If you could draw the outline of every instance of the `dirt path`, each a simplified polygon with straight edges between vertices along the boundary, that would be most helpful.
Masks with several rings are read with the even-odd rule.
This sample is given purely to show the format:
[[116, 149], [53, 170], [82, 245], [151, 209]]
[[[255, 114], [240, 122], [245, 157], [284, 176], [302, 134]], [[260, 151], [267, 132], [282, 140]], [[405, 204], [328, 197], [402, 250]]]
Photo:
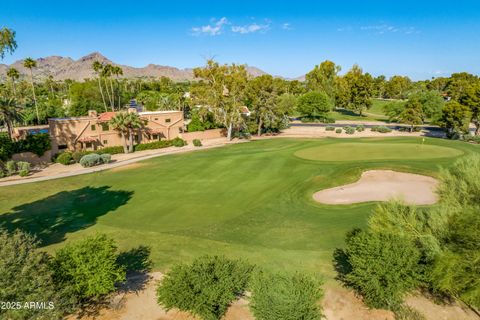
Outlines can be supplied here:
[[319, 191], [314, 194], [313, 199], [321, 203], [337, 205], [340, 204], [348, 204], [372, 201], [385, 201], [391, 199], [397, 199], [405, 201], [407, 204], [428, 205], [437, 202], [438, 198], [435, 191], [439, 181], [431, 177], [416, 174], [397, 172], [389, 170], [370, 170], [362, 173], [361, 177], [357, 182], [350, 184]]
[[[100, 310], [96, 316], [86, 316], [78, 318], [74, 316], [69, 317], [68, 320], [80, 319], [87, 320], [200, 320], [188, 313], [175, 310], [166, 311], [156, 303], [156, 288], [163, 275], [159, 272], [149, 274], [148, 280], [144, 285], [143, 289], [120, 294], [113, 298], [110, 307]], [[369, 309], [363, 303], [353, 292], [341, 287], [330, 286], [325, 289], [325, 295], [322, 301], [323, 312], [327, 320], [395, 320], [392, 312], [384, 310]], [[480, 320], [472, 311], [463, 308], [456, 304], [448, 305], [437, 305], [422, 296], [412, 296], [407, 299], [407, 304], [424, 314], [428, 320]], [[248, 300], [241, 298], [234, 302], [223, 319], [228, 320], [255, 320], [248, 307]], [[140, 284], [134, 281], [145, 281], [144, 277], [130, 279], [130, 286], [136, 287]]]

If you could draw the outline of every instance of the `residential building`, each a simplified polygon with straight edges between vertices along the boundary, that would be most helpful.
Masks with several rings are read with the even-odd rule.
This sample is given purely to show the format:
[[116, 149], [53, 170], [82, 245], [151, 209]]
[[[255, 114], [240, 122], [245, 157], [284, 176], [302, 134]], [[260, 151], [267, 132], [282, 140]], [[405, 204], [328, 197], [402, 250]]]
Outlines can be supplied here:
[[[109, 126], [109, 122], [117, 112], [107, 112], [99, 114], [93, 110], [88, 112], [87, 116], [79, 117], [57, 118], [49, 119], [49, 130], [52, 141], [52, 154], [65, 150], [75, 151], [78, 150], [95, 150], [107, 147], [116, 146], [121, 146], [123, 142], [120, 133]], [[172, 139], [179, 136], [183, 132], [184, 126], [183, 111], [163, 111], [137, 112], [137, 108], [129, 108], [128, 112], [138, 113], [141, 119], [145, 121], [144, 128], [136, 130], [134, 137], [135, 143], [143, 143], [155, 141], [162, 139]]]

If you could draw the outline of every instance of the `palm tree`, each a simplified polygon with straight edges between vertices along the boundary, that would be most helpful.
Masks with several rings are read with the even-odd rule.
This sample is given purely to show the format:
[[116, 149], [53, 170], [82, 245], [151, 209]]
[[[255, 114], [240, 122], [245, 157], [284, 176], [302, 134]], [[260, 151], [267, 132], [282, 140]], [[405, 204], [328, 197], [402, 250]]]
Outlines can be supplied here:
[[29, 57], [25, 59], [23, 64], [25, 68], [29, 69], [30, 71], [30, 80], [32, 88], [33, 98], [36, 111], [37, 121], [39, 125], [40, 123], [39, 112], [36, 98], [35, 89], [33, 78], [33, 73], [32, 69], [36, 67], [37, 65], [36, 61]]
[[[122, 143], [125, 153], [129, 153], [133, 152], [133, 148], [134, 144], [133, 138], [135, 130], [139, 129], [144, 127], [144, 122], [137, 113], [122, 112], [118, 112], [109, 122], [110, 126], [115, 130], [119, 132], [122, 138]], [[127, 142], [127, 136], [128, 138], [128, 145]]]
[[[114, 111], [114, 101], [113, 84], [111, 79], [112, 71], [113, 66], [110, 64], [108, 64], [104, 66], [101, 74], [105, 79], [105, 83], [107, 95], [109, 99], [112, 111]], [[111, 92], [109, 92], [108, 84], [107, 80], [109, 80], [110, 84]]]
[[103, 64], [98, 61], [94, 61], [92, 65], [92, 68], [95, 72], [97, 76], [99, 88], [102, 98], [106, 113], [108, 111], [102, 86], [101, 81], [101, 76], [103, 68]]
[[113, 66], [112, 69], [112, 74], [116, 76], [117, 87], [118, 93], [118, 107], [120, 110], [121, 106], [121, 93], [120, 95], [121, 89], [120, 91], [119, 76], [122, 75], [123, 75], [123, 70], [121, 67], [117, 66]]
[[15, 31], [5, 27], [3, 27], [0, 31], [0, 58], [2, 61], [5, 56], [5, 53], [8, 52], [11, 54], [14, 52], [17, 47], [17, 44], [15, 40]]
[[10, 67], [7, 71], [7, 76], [11, 79], [12, 83], [12, 87], [14, 96], [16, 99], [16, 80], [19, 79], [20, 75], [17, 69]]
[[14, 122], [23, 120], [22, 119], [21, 109], [18, 107], [15, 99], [11, 98], [0, 97], [0, 121], [6, 124], [8, 134], [10, 138], [12, 138], [13, 132], [13, 126]]

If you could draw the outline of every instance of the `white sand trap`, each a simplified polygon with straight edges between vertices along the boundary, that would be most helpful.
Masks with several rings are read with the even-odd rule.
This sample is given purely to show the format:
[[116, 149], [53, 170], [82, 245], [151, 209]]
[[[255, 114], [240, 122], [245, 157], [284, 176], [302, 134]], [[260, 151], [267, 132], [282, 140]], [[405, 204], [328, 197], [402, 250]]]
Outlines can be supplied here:
[[315, 193], [313, 197], [316, 201], [326, 204], [349, 204], [373, 201], [386, 201], [392, 199], [396, 199], [401, 200], [408, 204], [424, 205], [433, 204], [438, 200], [435, 191], [438, 181], [431, 177], [416, 174], [396, 172], [389, 170], [371, 170], [363, 172], [360, 179], [356, 182], [351, 184], [323, 190]]

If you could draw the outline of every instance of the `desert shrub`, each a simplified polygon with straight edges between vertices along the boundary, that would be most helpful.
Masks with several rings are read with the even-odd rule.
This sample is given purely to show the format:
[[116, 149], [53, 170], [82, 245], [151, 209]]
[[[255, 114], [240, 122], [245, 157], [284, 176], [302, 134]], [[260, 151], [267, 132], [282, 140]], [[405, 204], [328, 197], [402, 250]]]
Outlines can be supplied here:
[[384, 133], [388, 133], [392, 131], [393, 130], [385, 126], [375, 126], [373, 127], [372, 127], [371, 131], [375, 132]]
[[56, 157], [56, 163], [59, 163], [63, 165], [68, 165], [72, 163], [73, 159], [72, 153], [68, 152], [64, 152], [60, 154]]
[[171, 141], [172, 145], [176, 147], [182, 147], [187, 145], [187, 142], [184, 140], [178, 137], [177, 137], [172, 140]]
[[107, 164], [111, 162], [111, 155], [107, 153], [103, 153], [105, 154], [100, 154], [100, 156], [102, 163]]
[[355, 132], [355, 128], [350, 126], [345, 127], [344, 129], [347, 135], [348, 134], [354, 134]]
[[24, 177], [28, 175], [30, 171], [30, 163], [28, 162], [23, 161], [19, 161], [18, 163], [17, 161], [17, 169], [19, 173], [20, 176]]
[[79, 162], [82, 166], [83, 167], [90, 167], [98, 165], [103, 163], [101, 158], [100, 155], [99, 155], [95, 153], [91, 153], [91, 154], [84, 155], [80, 160]]
[[195, 147], [199, 147], [203, 145], [202, 144], [200, 140], [198, 139], [194, 139], [192, 142]]
[[363, 132], [365, 130], [365, 126], [361, 124], [357, 126], [356, 129], [358, 132]]
[[14, 152], [14, 144], [12, 140], [10, 138], [7, 133], [1, 132], [0, 133], [0, 161], [6, 161], [11, 158]]
[[172, 146], [172, 141], [168, 140], [158, 140], [160, 141], [149, 142], [151, 143], [138, 144], [134, 146], [134, 151], [139, 151], [148, 150], [159, 149], [168, 147]]
[[323, 123], [332, 124], [330, 123], [334, 123], [337, 121], [333, 118], [327, 117], [324, 117], [322, 120]]
[[347, 272], [343, 277], [344, 281], [362, 295], [366, 304], [371, 307], [378, 308], [385, 308], [393, 310], [399, 307], [403, 301], [404, 295], [413, 289], [418, 285], [420, 269], [419, 265], [420, 253], [411, 239], [392, 234], [384, 234], [358, 230], [354, 230], [346, 236], [346, 247], [344, 251]]
[[31, 152], [35, 154], [40, 157], [47, 151], [51, 149], [51, 142], [50, 137], [48, 133], [42, 133], [38, 134], [30, 134], [25, 137], [25, 139], [15, 142], [15, 152]]
[[[54, 282], [53, 271], [50, 265], [50, 257], [44, 252], [38, 250], [38, 241], [33, 237], [18, 230], [10, 234], [4, 230], [0, 230], [0, 301], [7, 302], [22, 302], [22, 306], [25, 301], [43, 301], [47, 302], [47, 309], [26, 308], [18, 309], [8, 309], [0, 308], [0, 319], [61, 319], [62, 311], [63, 307], [61, 301], [67, 297], [61, 288], [56, 288]], [[49, 301], [54, 303], [54, 309], [48, 308]]]
[[112, 147], [107, 147], [97, 150], [96, 149], [96, 153], [101, 154], [109, 154], [111, 155], [124, 153], [123, 147], [121, 146], [110, 146]]
[[72, 153], [72, 157], [74, 162], [77, 163], [79, 163], [82, 157], [88, 154], [94, 153], [91, 151], [76, 151]]
[[338, 134], [342, 133], [343, 130], [340, 128], [338, 128], [334, 131]]
[[6, 173], [7, 176], [10, 176], [16, 173], [17, 169], [16, 162], [12, 160], [8, 161], [7, 161], [5, 165]]
[[245, 139], [247, 140], [251, 139], [251, 134], [249, 132], [245, 131], [234, 131], [232, 135], [233, 138], [241, 139]]
[[258, 272], [252, 278], [252, 282], [251, 286], [252, 292], [250, 307], [256, 319], [263, 320], [275, 320], [279, 319], [286, 320], [294, 320], [298, 319], [311, 320], [318, 320], [322, 319], [321, 309], [318, 303], [323, 295], [320, 282], [306, 275], [298, 273], [291, 275], [287, 275]]
[[231, 302], [240, 294], [245, 290], [253, 267], [241, 260], [232, 260], [219, 256], [204, 256], [194, 260], [191, 264], [182, 264], [174, 266], [167, 274], [160, 284], [157, 290], [158, 303], [168, 309], [177, 308], [183, 311], [188, 311], [207, 320], [214, 320], [222, 318]]
[[335, 129], [335, 127], [333, 126], [328, 126], [324, 129], [327, 131], [334, 131]]
[[82, 240], [68, 244], [56, 252], [54, 261], [55, 271], [55, 278], [58, 283], [63, 286], [71, 289], [78, 299], [83, 301], [98, 298], [107, 294], [115, 290], [115, 284], [125, 280], [125, 269], [117, 263], [118, 254], [116, 245], [113, 240], [104, 235], [91, 236]]

